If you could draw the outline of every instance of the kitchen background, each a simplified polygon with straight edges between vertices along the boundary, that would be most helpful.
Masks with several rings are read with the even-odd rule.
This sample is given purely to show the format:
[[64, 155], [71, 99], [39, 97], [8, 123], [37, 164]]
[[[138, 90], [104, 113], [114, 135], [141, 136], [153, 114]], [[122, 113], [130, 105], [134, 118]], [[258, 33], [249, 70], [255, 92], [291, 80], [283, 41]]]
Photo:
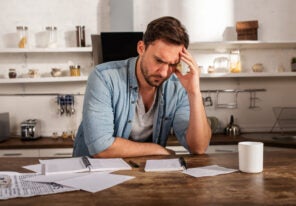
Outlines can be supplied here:
[[[285, 44], [268, 44], [263, 48], [259, 46], [240, 50], [242, 66], [242, 73], [236, 76], [210, 77], [206, 74], [202, 74], [201, 83], [204, 97], [210, 97], [213, 103], [206, 107], [208, 116], [214, 116], [218, 118], [220, 126], [217, 131], [222, 131], [229, 121], [230, 115], [234, 115], [235, 123], [241, 127], [242, 132], [263, 131], [270, 131], [276, 120], [273, 107], [296, 107], [295, 82], [296, 73], [291, 73], [291, 58], [296, 56], [296, 1], [292, 0], [164, 0], [124, 0], [38, 0], [8, 1], [0, 0], [0, 29], [0, 112], [10, 112], [10, 119], [11, 133], [20, 135], [20, 125], [22, 121], [33, 118], [41, 120], [42, 136], [51, 136], [54, 131], [60, 134], [76, 130], [81, 120], [83, 97], [88, 73], [93, 69], [91, 34], [98, 34], [103, 31], [144, 31], [148, 22], [160, 16], [171, 15], [180, 19], [186, 27], [190, 35], [191, 41], [191, 51], [199, 64], [203, 67], [203, 71], [213, 64], [213, 60], [217, 57], [229, 57], [229, 50], [209, 42], [236, 41], [235, 25], [237, 21], [259, 20], [258, 40], [265, 42], [281, 42]], [[60, 108], [57, 103], [57, 94], [74, 94], [75, 100], [75, 111], [72, 115], [60, 114]], [[62, 68], [64, 75], [69, 75], [69, 62], [80, 65], [82, 78], [66, 78], [59, 80], [50, 76], [51, 68]], [[16, 26], [21, 25], [28, 26], [30, 48], [25, 52], [20, 51], [17, 46]], [[45, 26], [57, 26], [58, 48], [51, 51], [41, 49], [46, 46]], [[73, 49], [68, 50], [63, 48], [76, 47], [76, 35], [75, 31], [77, 25], [85, 25], [86, 47], [77, 50]], [[17, 73], [18, 77], [26, 77], [29, 69], [38, 69], [41, 78], [18, 78], [14, 80], [8, 78], [9, 68], [15, 68]], [[256, 63], [263, 63], [265, 73], [255, 75], [252, 71], [252, 66]], [[231, 90], [241, 90], [246, 92], [233, 93], [229, 92], [216, 92], [224, 89]], [[292, 117], [296, 118], [294, 109], [287, 111]], [[265, 89], [252, 94], [248, 89]], [[237, 96], [237, 104], [232, 108], [224, 108], [235, 102]], [[195, 49], [202, 45], [204, 49]], [[285, 73], [277, 71], [284, 69]], [[24, 94], [38, 94], [36, 95], [22, 95]], [[196, 44], [203, 41], [205, 44]]]

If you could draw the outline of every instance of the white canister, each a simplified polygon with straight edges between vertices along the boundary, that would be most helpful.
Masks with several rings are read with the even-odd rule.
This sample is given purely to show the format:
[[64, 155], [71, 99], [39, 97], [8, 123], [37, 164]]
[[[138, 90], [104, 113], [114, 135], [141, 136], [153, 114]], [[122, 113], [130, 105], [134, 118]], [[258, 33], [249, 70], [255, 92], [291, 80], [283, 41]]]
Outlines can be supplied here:
[[58, 41], [57, 32], [57, 27], [55, 26], [48, 26], [46, 27], [47, 35], [47, 47], [50, 48], [57, 48]]
[[263, 143], [261, 142], [241, 142], [238, 144], [239, 162], [239, 170], [243, 172], [250, 173], [258, 173], [263, 171]]

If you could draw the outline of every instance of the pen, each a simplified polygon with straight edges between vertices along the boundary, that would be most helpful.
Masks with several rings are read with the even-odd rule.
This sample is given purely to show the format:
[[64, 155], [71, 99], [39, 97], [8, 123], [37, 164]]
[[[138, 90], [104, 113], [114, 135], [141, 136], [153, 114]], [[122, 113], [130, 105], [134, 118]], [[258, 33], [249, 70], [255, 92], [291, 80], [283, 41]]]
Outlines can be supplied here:
[[133, 161], [130, 160], [129, 163], [132, 167], [137, 168], [139, 168], [139, 165]]
[[82, 160], [86, 168], [89, 168], [90, 171], [91, 167], [90, 169], [91, 164], [86, 156], [84, 156], [83, 155]]
[[186, 170], [187, 168], [186, 162], [184, 158], [183, 157], [179, 157], [179, 161], [181, 166]]

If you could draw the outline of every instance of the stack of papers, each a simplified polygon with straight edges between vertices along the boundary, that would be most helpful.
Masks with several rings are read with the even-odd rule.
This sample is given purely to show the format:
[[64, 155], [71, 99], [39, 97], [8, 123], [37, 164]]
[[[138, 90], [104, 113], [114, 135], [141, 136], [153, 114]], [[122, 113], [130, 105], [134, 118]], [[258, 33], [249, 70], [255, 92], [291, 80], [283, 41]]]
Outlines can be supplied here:
[[[6, 187], [0, 187], [0, 199], [6, 199], [18, 197], [26, 197], [40, 195], [51, 194], [78, 190], [82, 190], [94, 193], [106, 189], [134, 178], [133, 176], [110, 174], [109, 172], [117, 170], [129, 170], [132, 168], [121, 158], [99, 159], [83, 157], [84, 158], [69, 158], [59, 159], [39, 160], [41, 164], [24, 166], [24, 168], [31, 170], [38, 174], [26, 174], [6, 172], [0, 172], [0, 176], [9, 176], [11, 179], [11, 184]], [[185, 174], [197, 177], [212, 176], [230, 173], [237, 171], [236, 169], [231, 169], [222, 167], [215, 165], [200, 167], [186, 169], [186, 163], [184, 159], [180, 158], [174, 159], [147, 160], [144, 168], [145, 172], [154, 171], [181, 171]], [[41, 171], [45, 169], [47, 171]]]
[[184, 166], [180, 164], [180, 159], [176, 158], [177, 159], [169, 159], [151, 160], [147, 160], [146, 163], [144, 170], [146, 172], [153, 172], [170, 171], [177, 171], [184, 170]]
[[[122, 158], [110, 158], [106, 159], [96, 158], [80, 157], [75, 158], [65, 158], [57, 159], [39, 160], [40, 164], [34, 165], [24, 166], [23, 168], [39, 173], [47, 175], [58, 174], [74, 173], [79, 172], [85, 172], [104, 171], [127, 170], [132, 170], [131, 166], [125, 162]], [[83, 158], [87, 158], [88, 165], [86, 165]]]

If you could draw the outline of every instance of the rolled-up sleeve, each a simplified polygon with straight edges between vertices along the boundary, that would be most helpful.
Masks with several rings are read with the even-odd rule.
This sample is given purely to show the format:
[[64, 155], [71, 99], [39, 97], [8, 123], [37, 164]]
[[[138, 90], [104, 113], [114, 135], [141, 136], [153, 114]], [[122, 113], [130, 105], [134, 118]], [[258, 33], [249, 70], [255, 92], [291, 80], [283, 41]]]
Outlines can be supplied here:
[[90, 155], [93, 155], [101, 152], [111, 146], [114, 141], [113, 133], [114, 129], [114, 119], [112, 105], [112, 96], [111, 92], [112, 88], [107, 86], [109, 85], [107, 83], [99, 70], [94, 70], [90, 75], [88, 80], [87, 87], [85, 95], [83, 111], [83, 131], [86, 145], [89, 151]]
[[181, 145], [188, 149], [188, 145], [186, 139], [186, 132], [188, 127], [190, 110], [188, 99], [188, 97], [185, 92], [180, 92], [181, 96], [180, 100], [177, 105], [176, 110], [175, 116], [173, 124], [173, 129], [176, 136]]

